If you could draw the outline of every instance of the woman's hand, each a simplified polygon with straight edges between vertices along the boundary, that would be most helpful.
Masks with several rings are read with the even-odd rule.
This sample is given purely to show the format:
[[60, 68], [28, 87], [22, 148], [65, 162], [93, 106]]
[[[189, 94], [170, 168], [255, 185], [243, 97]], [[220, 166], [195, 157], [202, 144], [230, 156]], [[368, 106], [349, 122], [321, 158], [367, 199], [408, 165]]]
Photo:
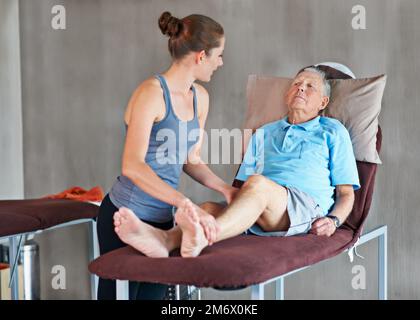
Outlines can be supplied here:
[[205, 236], [208, 241], [208, 245], [211, 245], [216, 242], [219, 231], [219, 228], [217, 224], [216, 220], [213, 215], [210, 214], [205, 211], [198, 206], [194, 204], [193, 204], [198, 213], [200, 224], [202, 227], [204, 231]]
[[222, 193], [224, 196], [226, 200], [227, 204], [230, 204], [232, 201], [236, 196], [240, 189], [231, 186], [227, 186]]

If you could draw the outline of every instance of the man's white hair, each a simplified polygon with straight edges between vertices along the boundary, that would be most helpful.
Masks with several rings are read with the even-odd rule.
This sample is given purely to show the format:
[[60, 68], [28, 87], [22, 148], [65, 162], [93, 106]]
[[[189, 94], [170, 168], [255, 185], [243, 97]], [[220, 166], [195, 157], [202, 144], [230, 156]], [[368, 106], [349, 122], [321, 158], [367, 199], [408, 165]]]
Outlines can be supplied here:
[[328, 96], [326, 97], [330, 98], [331, 91], [331, 87], [327, 79], [326, 78], [326, 73], [323, 71], [315, 67], [308, 67], [299, 72], [300, 73], [301, 73], [305, 71], [314, 72], [320, 75], [321, 78], [323, 83], [324, 91], [324, 96]]

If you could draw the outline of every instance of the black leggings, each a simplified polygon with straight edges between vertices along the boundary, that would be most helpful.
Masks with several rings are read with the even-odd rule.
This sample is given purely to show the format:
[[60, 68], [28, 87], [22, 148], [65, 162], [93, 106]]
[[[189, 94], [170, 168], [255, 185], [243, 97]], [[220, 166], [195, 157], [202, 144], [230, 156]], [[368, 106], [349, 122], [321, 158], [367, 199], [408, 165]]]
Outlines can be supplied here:
[[[118, 209], [111, 201], [108, 194], [106, 195], [101, 204], [97, 221], [97, 230], [100, 252], [101, 255], [116, 249], [126, 246], [126, 244], [122, 242], [114, 231], [113, 216]], [[165, 297], [168, 286], [161, 284], [156, 284], [141, 282], [129, 282], [129, 296], [130, 300], [160, 300]], [[116, 282], [117, 281], [99, 278], [98, 291], [98, 300], [116, 300]], [[167, 230], [173, 227], [173, 222], [158, 223], [143, 221], [155, 227], [162, 229]]]

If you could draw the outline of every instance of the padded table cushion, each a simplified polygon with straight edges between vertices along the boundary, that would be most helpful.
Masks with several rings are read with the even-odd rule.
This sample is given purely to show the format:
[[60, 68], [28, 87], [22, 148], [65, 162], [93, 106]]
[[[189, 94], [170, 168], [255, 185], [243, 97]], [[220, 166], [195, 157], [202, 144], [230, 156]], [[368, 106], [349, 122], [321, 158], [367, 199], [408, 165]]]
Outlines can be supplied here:
[[24, 200], [0, 200], [0, 236], [3, 236], [20, 233], [34, 231], [41, 229], [46, 229], [50, 227], [74, 220], [94, 218], [97, 216], [99, 207], [91, 203], [64, 199], [26, 199]]
[[0, 212], [0, 237], [16, 234], [34, 231], [34, 230], [38, 230], [41, 228], [41, 224], [39, 220], [35, 218], [24, 215], [16, 214], [12, 214]]

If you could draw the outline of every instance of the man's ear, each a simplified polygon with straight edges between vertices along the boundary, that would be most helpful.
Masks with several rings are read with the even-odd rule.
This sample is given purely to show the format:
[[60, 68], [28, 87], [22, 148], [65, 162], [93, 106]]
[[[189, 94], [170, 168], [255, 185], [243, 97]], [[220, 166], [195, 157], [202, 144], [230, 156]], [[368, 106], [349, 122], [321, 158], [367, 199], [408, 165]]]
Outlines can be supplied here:
[[203, 51], [202, 49], [202, 51], [196, 53], [196, 59], [195, 59], [197, 64], [200, 64], [204, 58], [206, 54], [204, 49]]
[[322, 110], [326, 108], [329, 102], [329, 98], [328, 96], [324, 96], [322, 99], [321, 103], [321, 107], [320, 110]]

